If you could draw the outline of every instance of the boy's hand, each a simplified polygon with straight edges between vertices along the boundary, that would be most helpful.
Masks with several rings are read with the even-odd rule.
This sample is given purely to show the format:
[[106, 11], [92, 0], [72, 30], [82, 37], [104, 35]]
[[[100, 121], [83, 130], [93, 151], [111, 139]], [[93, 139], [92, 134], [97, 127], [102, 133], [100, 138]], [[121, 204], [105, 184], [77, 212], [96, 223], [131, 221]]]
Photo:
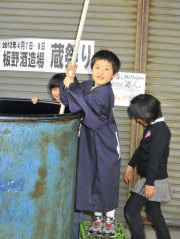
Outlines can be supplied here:
[[73, 66], [71, 61], [69, 61], [67, 66], [66, 71], [67, 71], [66, 76], [64, 80], [64, 85], [68, 88], [71, 83], [74, 83], [75, 71], [76, 73], [77, 66], [75, 62]]
[[66, 70], [67, 74], [66, 75], [70, 77], [74, 80], [75, 74], [77, 69], [77, 65], [75, 62], [72, 66], [72, 62], [70, 61], [69, 60]]
[[133, 167], [132, 167], [129, 165], [128, 165], [125, 170], [123, 180], [124, 178], [125, 183], [128, 183], [132, 181], [133, 171]]
[[151, 198], [155, 193], [155, 191], [154, 186], [146, 185], [144, 186], [144, 190], [146, 198]]
[[64, 84], [66, 87], [67, 89], [71, 83], [74, 83], [74, 79], [73, 79], [68, 75], [67, 75], [64, 80]]
[[43, 100], [39, 97], [32, 97], [31, 100], [33, 104], [36, 104], [39, 100]]

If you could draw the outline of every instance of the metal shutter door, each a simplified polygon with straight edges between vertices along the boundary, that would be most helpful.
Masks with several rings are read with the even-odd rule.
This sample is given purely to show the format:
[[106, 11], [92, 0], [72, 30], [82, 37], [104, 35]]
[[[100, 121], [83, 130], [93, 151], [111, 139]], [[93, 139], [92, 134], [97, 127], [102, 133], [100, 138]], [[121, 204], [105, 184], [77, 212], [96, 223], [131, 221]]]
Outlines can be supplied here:
[[147, 75], [146, 92], [154, 95], [161, 101], [163, 113], [167, 123], [170, 128], [172, 135], [170, 149], [170, 154], [168, 168], [169, 177], [173, 192], [173, 198], [170, 203], [162, 205], [163, 214], [167, 222], [172, 225], [180, 225], [180, 189], [179, 185], [180, 179], [180, 106], [180, 79], [179, 81], [180, 73], [180, 19], [179, 15], [180, 9], [180, 1], [168, 1], [150, 0], [149, 17], [148, 49], [147, 62]]
[[[0, 22], [1, 38], [19, 38], [23, 37], [61, 39], [75, 39], [82, 10], [84, 1], [82, 0], [39, 0], [38, 2], [35, 0], [9, 0], [5, 1], [0, 1]], [[107, 49], [115, 52], [119, 57], [122, 63], [121, 71], [128, 72], [134, 72], [135, 53], [136, 43], [137, 0], [111, 0], [113, 1], [105, 0], [99, 1], [91, 0], [90, 3], [82, 37], [83, 40], [95, 40], [95, 51], [102, 49]], [[1, 97], [8, 97], [29, 98], [33, 96], [39, 96], [44, 99], [48, 99], [47, 88], [47, 84], [52, 73], [22, 72], [0, 71], [0, 93]], [[116, 212], [117, 219], [124, 221], [123, 208], [128, 195], [128, 187], [122, 180], [124, 169], [129, 159], [131, 132], [131, 121], [127, 119], [126, 107], [115, 107], [115, 115], [119, 131], [121, 143], [121, 151], [122, 157], [119, 207]], [[79, 80], [86, 80], [90, 77], [86, 75], [78, 75]]]
[[[84, 34], [85, 39], [95, 39], [95, 52], [101, 49], [107, 49], [112, 51], [116, 53], [121, 61], [121, 67], [120, 71], [129, 72], [134, 72], [136, 40], [136, 30], [137, 8], [137, 1], [115, 0], [109, 2], [108, 0], [104, 1], [99, 1], [91, 0], [88, 12], [88, 18], [85, 27], [88, 31], [85, 31]], [[123, 181], [123, 173], [126, 165], [129, 160], [130, 151], [131, 127], [131, 121], [127, 119], [126, 107], [122, 107], [116, 106], [114, 112], [119, 131], [121, 151], [122, 158], [121, 165], [120, 191], [119, 198], [119, 206], [116, 212], [116, 218], [124, 223], [123, 208], [128, 196], [128, 186]]]

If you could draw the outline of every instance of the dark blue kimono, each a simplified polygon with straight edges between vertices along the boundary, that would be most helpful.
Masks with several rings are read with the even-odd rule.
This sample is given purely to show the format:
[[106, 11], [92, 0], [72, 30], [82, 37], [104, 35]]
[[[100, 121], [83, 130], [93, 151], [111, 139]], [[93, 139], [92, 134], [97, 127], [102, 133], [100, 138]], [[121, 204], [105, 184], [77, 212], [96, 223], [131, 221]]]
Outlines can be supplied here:
[[118, 207], [119, 186], [120, 174], [120, 150], [118, 138], [117, 128], [113, 114], [114, 100], [114, 95], [110, 83], [93, 89], [94, 81], [89, 80], [82, 83], [77, 82], [70, 84], [69, 88], [61, 92], [61, 99], [64, 104], [69, 104], [69, 108], [71, 112], [76, 113], [80, 111], [84, 111], [84, 116], [81, 123], [78, 153], [77, 173], [75, 210], [81, 210], [97, 212], [108, 212]]

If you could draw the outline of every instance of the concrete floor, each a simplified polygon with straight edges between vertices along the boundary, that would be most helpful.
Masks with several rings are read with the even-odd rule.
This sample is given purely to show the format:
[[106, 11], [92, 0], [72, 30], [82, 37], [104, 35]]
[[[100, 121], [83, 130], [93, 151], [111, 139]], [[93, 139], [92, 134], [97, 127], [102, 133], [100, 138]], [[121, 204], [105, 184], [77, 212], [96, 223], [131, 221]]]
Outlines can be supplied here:
[[[146, 239], [157, 239], [156, 236], [156, 235], [153, 229], [150, 225], [145, 225], [145, 229]], [[171, 239], [180, 239], [180, 228], [174, 227], [169, 227], [169, 231], [170, 233]], [[83, 220], [88, 221], [88, 220], [90, 221], [92, 219], [92, 215], [86, 214], [83, 215]], [[129, 237], [129, 239], [131, 238], [130, 233], [127, 226], [124, 226], [125, 230], [126, 230], [127, 234]]]
[[[150, 225], [146, 225], [145, 227], [146, 239], [157, 239], [155, 233], [153, 229]], [[180, 228], [170, 227], [169, 226], [169, 230], [171, 237], [171, 239], [180, 239]], [[126, 231], [129, 237], [130, 238], [131, 238], [130, 235], [128, 228], [125, 228]]]

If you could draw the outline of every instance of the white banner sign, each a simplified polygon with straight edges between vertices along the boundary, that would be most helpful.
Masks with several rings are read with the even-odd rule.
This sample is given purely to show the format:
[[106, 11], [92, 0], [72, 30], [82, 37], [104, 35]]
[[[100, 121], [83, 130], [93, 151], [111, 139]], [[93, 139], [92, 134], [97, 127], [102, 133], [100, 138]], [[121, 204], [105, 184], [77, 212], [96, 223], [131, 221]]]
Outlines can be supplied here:
[[[66, 66], [68, 61], [71, 60], [72, 55], [75, 44], [75, 40], [59, 40], [47, 39], [25, 38], [18, 39], [0, 39], [0, 70], [28, 71], [51, 72], [66, 72]], [[77, 73], [86, 74], [91, 74], [90, 61], [94, 53], [94, 41], [80, 41], [77, 59], [76, 62], [78, 66]]]
[[119, 72], [117, 75], [111, 82], [115, 98], [115, 105], [120, 106], [129, 106], [130, 102], [131, 98], [132, 99], [137, 95], [146, 93], [145, 92], [145, 86], [146, 74], [136, 73], [131, 73]]

